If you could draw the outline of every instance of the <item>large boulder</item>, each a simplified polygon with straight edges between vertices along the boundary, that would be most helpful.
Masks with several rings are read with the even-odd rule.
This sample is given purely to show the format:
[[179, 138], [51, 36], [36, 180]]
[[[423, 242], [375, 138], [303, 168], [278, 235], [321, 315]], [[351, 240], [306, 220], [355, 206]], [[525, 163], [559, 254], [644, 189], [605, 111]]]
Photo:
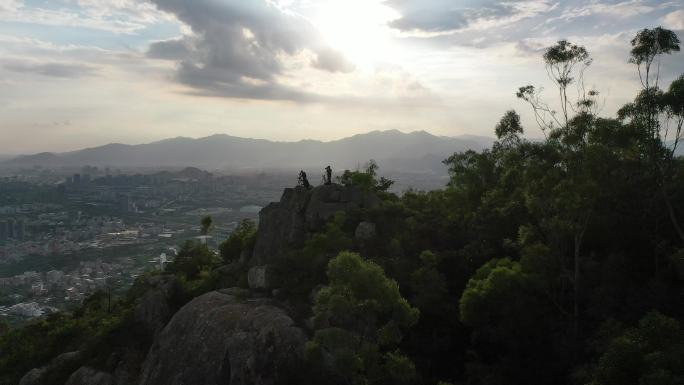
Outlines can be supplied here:
[[167, 301], [167, 297], [158, 289], [154, 289], [149, 291], [141, 298], [141, 302], [135, 307], [135, 319], [145, 326], [149, 331], [155, 334], [162, 328], [172, 313]]
[[104, 372], [100, 371], [96, 369], [84, 366], [80, 368], [71, 375], [65, 384], [66, 385], [114, 385], [114, 378], [111, 374]]
[[76, 351], [62, 354], [56, 357], [45, 366], [40, 368], [33, 369], [24, 375], [18, 385], [41, 385], [47, 382], [47, 379], [63, 373], [67, 374], [77, 368], [82, 357], [80, 352]]
[[265, 385], [289, 383], [301, 364], [304, 344], [306, 340], [305, 334], [286, 313], [283, 309], [266, 299], [239, 299], [235, 296], [217, 292], [210, 292], [195, 299], [180, 309], [157, 337], [143, 365], [139, 385], [179, 385], [183, 384], [204, 385], [240, 385], [244, 384]]
[[302, 246], [310, 233], [320, 230], [337, 212], [361, 208], [372, 208], [378, 206], [381, 202], [378, 196], [373, 192], [357, 187], [332, 184], [319, 186], [312, 189], [301, 187], [285, 189], [280, 201], [269, 204], [259, 214], [259, 227], [256, 242], [250, 264], [254, 266], [266, 265], [283, 256], [289, 249]]
[[273, 276], [271, 269], [267, 266], [255, 266], [250, 268], [248, 272], [248, 284], [251, 289], [260, 290], [266, 290], [274, 287]]

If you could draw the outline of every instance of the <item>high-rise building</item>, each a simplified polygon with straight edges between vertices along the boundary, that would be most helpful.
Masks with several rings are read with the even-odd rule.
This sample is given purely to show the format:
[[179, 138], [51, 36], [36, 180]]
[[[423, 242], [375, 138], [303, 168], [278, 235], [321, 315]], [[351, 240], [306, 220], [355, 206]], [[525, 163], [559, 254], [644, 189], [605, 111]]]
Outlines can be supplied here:
[[14, 238], [15, 236], [15, 223], [14, 219], [8, 219], [7, 222], [7, 238]]
[[129, 212], [131, 207], [131, 203], [129, 195], [125, 194], [123, 194], [119, 196], [119, 206], [121, 211], [124, 212]]
[[18, 240], [24, 240], [25, 236], [25, 224], [24, 220], [21, 220], [21, 219], [16, 221], [14, 230], [15, 234], [14, 238]]
[[0, 221], [0, 241], [4, 241], [8, 239], [10, 237], [9, 232], [9, 230], [8, 221]]

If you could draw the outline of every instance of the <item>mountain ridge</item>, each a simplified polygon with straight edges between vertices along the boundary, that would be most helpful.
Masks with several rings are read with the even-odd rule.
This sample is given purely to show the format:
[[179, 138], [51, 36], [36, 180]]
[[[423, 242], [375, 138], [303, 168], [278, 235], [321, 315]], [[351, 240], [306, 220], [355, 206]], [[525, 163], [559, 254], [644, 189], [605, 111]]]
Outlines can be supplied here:
[[225, 134], [217, 134], [200, 138], [175, 137], [149, 143], [137, 144], [110, 143], [105, 145], [61, 153], [46, 152], [29, 155], [21, 155], [0, 163], [6, 166], [152, 166], [163, 167], [192, 166], [219, 168], [266, 168], [270, 167], [287, 168], [296, 168], [327, 163], [334, 164], [338, 167], [353, 167], [372, 158], [384, 163], [410, 163], [415, 160], [419, 169], [425, 169], [425, 164], [418, 166], [422, 160], [448, 156], [453, 153], [470, 149], [480, 151], [491, 146], [495, 139], [470, 135], [454, 137], [437, 136], [424, 131], [403, 132], [396, 130], [381, 131], [377, 130], [332, 141], [325, 141], [306, 139], [294, 142], [276, 141], [238, 137]]

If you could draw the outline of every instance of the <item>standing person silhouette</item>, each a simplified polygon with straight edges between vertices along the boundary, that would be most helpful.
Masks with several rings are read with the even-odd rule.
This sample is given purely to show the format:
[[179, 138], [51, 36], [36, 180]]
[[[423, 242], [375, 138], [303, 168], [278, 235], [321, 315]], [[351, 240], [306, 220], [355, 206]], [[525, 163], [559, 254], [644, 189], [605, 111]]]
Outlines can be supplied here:
[[307, 175], [303, 170], [301, 170], [298, 178], [299, 184], [305, 187], [306, 189], [310, 189], [311, 186], [308, 180]]
[[326, 174], [325, 185], [328, 185], [332, 184], [332, 169], [329, 165], [325, 168]]

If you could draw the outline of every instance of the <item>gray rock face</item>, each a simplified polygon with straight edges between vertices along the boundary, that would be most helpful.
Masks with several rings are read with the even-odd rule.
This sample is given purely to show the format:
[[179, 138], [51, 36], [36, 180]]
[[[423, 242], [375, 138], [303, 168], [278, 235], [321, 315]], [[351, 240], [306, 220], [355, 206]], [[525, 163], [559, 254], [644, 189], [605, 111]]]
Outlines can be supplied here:
[[306, 338], [304, 333], [284, 311], [264, 299], [239, 300], [233, 296], [216, 292], [211, 292], [196, 298], [178, 311], [156, 339], [143, 365], [140, 385], [226, 385], [240, 385], [244, 384], [265, 385], [288, 383], [289, 371], [301, 363]]
[[266, 266], [256, 266], [249, 269], [248, 274], [248, 282], [250, 289], [264, 290], [272, 288], [274, 283], [272, 275], [270, 269]]
[[148, 278], [148, 284], [153, 287], [145, 293], [141, 299], [140, 303], [136, 306], [134, 315], [136, 320], [142, 323], [148, 330], [154, 334], [158, 333], [169, 319], [172, 313], [171, 309], [168, 303], [168, 299], [171, 293], [173, 276], [154, 276]]
[[65, 370], [71, 367], [78, 366], [78, 361], [81, 359], [80, 352], [70, 352], [59, 355], [43, 367], [33, 369], [23, 376], [18, 385], [40, 385], [46, 382], [45, 376], [49, 376], [51, 372]]
[[380, 200], [375, 193], [352, 186], [348, 187], [336, 184], [331, 184], [317, 187], [311, 191], [311, 197], [305, 212], [305, 221], [308, 230], [316, 230], [322, 227], [328, 219], [334, 216], [337, 212], [360, 208], [371, 208], [380, 205]]
[[376, 224], [371, 222], [367, 222], [363, 221], [365, 222], [360, 222], [355, 231], [355, 238], [360, 241], [367, 241], [373, 239], [376, 235]]
[[114, 379], [112, 375], [108, 373], [102, 372], [92, 368], [84, 366], [80, 368], [70, 376], [65, 385], [114, 385]]
[[31, 370], [22, 377], [18, 385], [39, 385], [43, 382], [41, 380], [46, 371], [45, 367], [41, 368], [35, 368]]
[[259, 225], [257, 238], [251, 260], [253, 265], [263, 265], [270, 258], [282, 255], [284, 246], [299, 246], [305, 241], [304, 212], [310, 198], [310, 191], [299, 185], [298, 187], [285, 189], [280, 201], [271, 203], [259, 212]]
[[371, 208], [380, 205], [380, 200], [375, 193], [351, 186], [344, 186], [336, 184], [317, 186], [310, 190], [300, 187], [285, 189], [280, 201], [267, 205], [259, 214], [260, 219], [257, 238], [252, 258], [250, 264], [254, 266], [268, 264], [282, 256], [290, 248], [301, 246], [307, 238], [308, 233], [321, 229], [324, 224], [338, 212], [358, 208]]

